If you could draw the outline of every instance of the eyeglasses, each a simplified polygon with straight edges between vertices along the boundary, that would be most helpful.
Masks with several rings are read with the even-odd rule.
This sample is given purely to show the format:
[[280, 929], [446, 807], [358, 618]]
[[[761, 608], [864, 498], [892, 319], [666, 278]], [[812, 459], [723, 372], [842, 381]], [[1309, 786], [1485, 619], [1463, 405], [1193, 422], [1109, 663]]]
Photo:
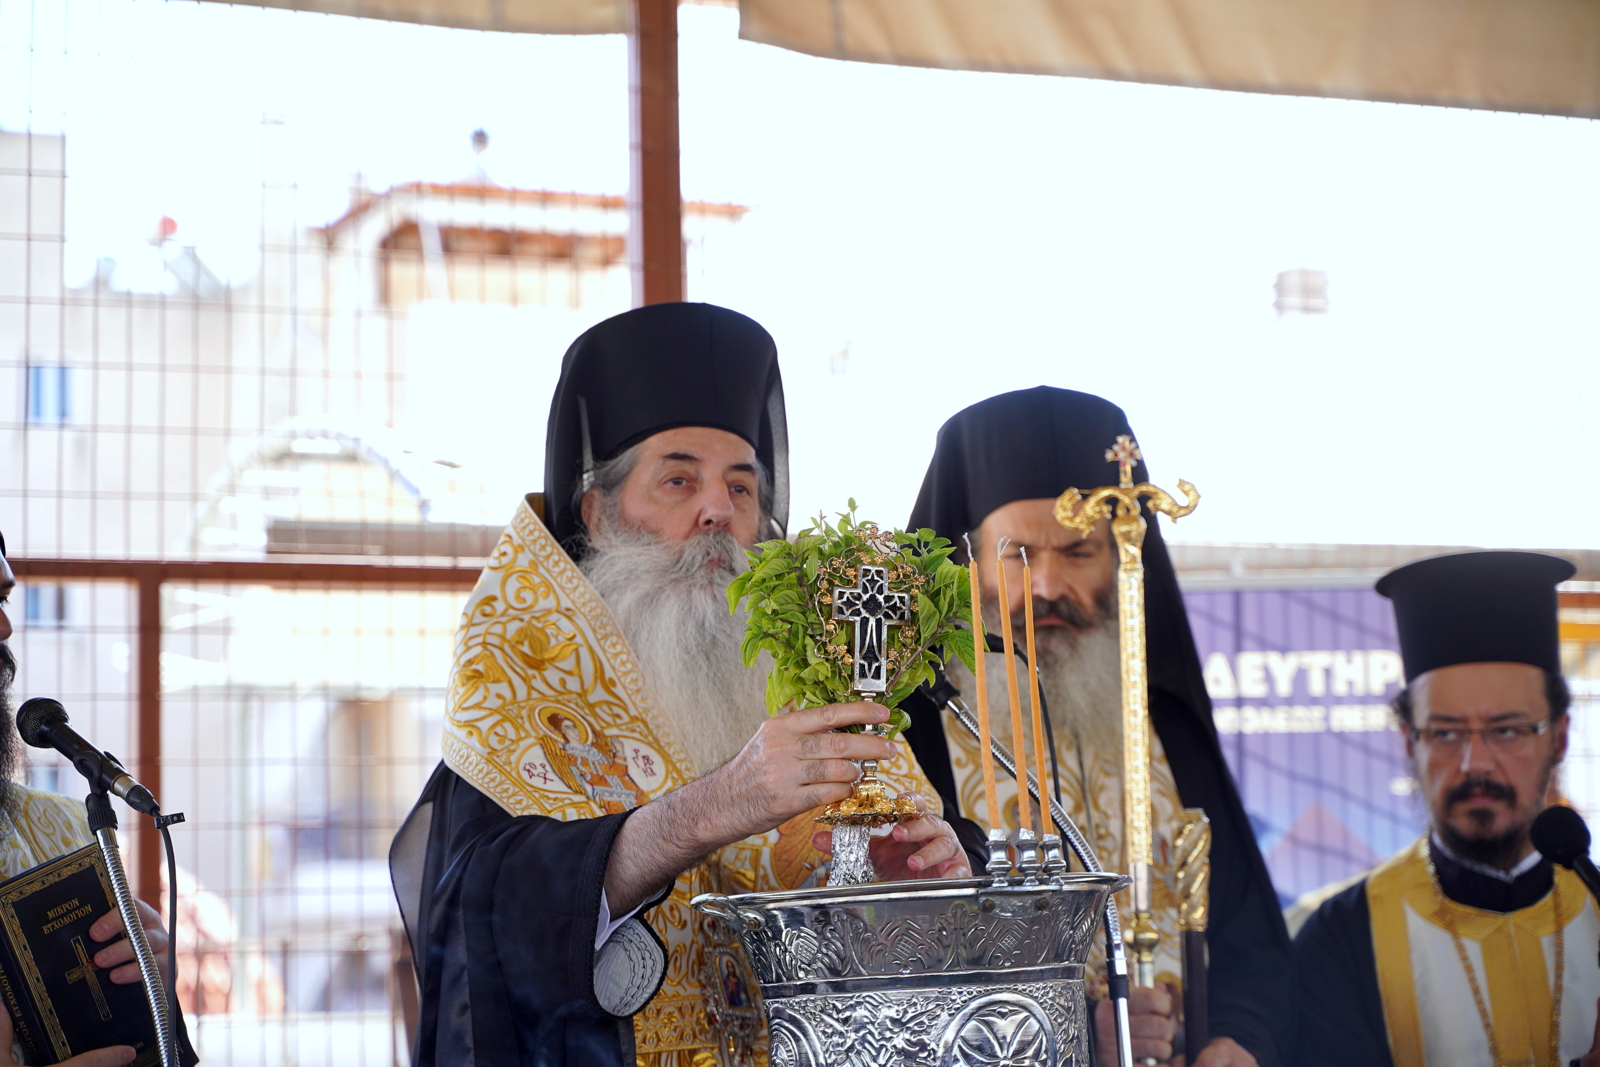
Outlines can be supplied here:
[[1475, 728], [1446, 727], [1442, 728], [1411, 728], [1412, 741], [1426, 744], [1433, 750], [1441, 754], [1454, 754], [1464, 751], [1473, 735], [1480, 735], [1489, 749], [1512, 755], [1519, 754], [1527, 749], [1534, 737], [1544, 735], [1551, 727], [1551, 719], [1537, 722], [1522, 722]]

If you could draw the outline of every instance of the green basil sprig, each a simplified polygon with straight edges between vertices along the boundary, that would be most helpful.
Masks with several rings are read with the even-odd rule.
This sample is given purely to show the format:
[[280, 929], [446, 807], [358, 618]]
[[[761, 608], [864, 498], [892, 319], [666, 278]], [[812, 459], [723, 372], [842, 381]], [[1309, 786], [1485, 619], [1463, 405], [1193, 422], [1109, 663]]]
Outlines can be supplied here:
[[765, 694], [770, 715], [791, 705], [802, 708], [861, 699], [852, 690], [851, 624], [832, 620], [833, 590], [857, 585], [857, 568], [866, 564], [888, 568], [890, 591], [912, 594], [913, 613], [905, 624], [890, 627], [886, 651], [887, 692], [880, 699], [891, 711], [889, 737], [908, 726], [910, 717], [898, 706], [953, 653], [970, 668], [973, 663], [972, 634], [960, 624], [971, 616], [968, 569], [949, 561], [954, 545], [927, 528], [911, 533], [857, 521], [853, 499], [834, 525], [821, 516], [793, 539], [763, 542], [750, 551], [750, 570], [734, 579], [728, 590], [730, 612], [745, 600], [749, 621], [740, 652], [749, 667], [763, 649], [774, 659]]

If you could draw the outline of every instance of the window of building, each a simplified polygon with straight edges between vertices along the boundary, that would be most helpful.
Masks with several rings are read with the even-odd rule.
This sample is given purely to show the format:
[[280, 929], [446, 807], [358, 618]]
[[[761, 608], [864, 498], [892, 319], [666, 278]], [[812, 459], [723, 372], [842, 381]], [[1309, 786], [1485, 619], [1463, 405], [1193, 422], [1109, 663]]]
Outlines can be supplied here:
[[43, 585], [29, 584], [24, 587], [25, 621], [30, 628], [59, 628], [69, 624], [68, 597], [66, 588], [61, 585]]
[[28, 367], [27, 410], [27, 422], [38, 425], [65, 425], [72, 420], [72, 368], [60, 365], [38, 365]]

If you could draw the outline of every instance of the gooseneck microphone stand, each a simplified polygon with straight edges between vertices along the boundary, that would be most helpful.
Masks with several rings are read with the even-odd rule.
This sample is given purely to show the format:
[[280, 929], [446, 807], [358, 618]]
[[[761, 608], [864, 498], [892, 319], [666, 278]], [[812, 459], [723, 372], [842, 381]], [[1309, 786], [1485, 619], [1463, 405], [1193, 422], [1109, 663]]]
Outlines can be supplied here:
[[162, 1067], [179, 1067], [176, 1036], [169, 1008], [170, 1002], [128, 883], [117, 840], [118, 823], [106, 789], [96, 789], [86, 797], [88, 824], [96, 839], [110, 879], [115, 900], [127, 937], [132, 944], [155, 1026]]

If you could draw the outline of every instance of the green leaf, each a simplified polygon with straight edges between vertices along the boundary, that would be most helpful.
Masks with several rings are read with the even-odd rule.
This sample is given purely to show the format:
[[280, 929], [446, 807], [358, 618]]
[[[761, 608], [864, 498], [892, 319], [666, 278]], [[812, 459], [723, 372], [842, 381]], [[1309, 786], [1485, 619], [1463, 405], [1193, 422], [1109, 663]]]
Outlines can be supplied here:
[[944, 648], [947, 655], [954, 655], [970, 671], [975, 670], [973, 633], [969, 630], [965, 629], [954, 629], [945, 635], [943, 639]]
[[737, 576], [730, 582], [727, 592], [729, 613], [733, 614], [737, 611], [739, 602], [744, 597], [751, 573], [747, 571]]
[[936, 605], [926, 594], [919, 592], [916, 597], [918, 632], [918, 644], [926, 644], [939, 627], [942, 621]]

